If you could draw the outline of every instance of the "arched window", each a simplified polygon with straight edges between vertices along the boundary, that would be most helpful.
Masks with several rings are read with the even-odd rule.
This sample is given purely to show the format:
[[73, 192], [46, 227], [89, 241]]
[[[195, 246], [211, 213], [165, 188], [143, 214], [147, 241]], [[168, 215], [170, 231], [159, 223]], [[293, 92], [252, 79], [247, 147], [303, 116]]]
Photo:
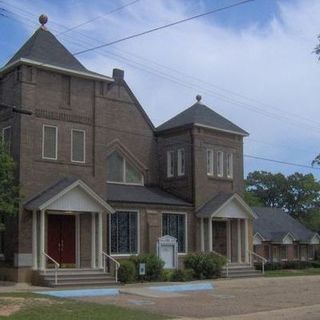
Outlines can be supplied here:
[[143, 175], [131, 164], [122, 156], [118, 152], [114, 152], [108, 156], [107, 161], [107, 181], [110, 182], [122, 183], [131, 184], [143, 184]]

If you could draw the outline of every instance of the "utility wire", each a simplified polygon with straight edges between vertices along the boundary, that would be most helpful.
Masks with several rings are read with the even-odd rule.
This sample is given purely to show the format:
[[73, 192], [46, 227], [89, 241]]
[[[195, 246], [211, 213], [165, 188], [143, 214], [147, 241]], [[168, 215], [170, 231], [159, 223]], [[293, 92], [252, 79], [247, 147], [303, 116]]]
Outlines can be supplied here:
[[320, 168], [315, 167], [307, 165], [300, 164], [289, 162], [273, 159], [256, 156], [251, 155], [247, 154], [244, 154], [244, 157], [259, 160], [266, 161], [276, 163], [293, 166], [298, 167], [306, 168], [316, 170], [320, 170]]
[[255, 1], [256, 0], [245, 0], [237, 3], [216, 9], [200, 14], [187, 18], [171, 23], [158, 27], [139, 33], [128, 36], [114, 41], [110, 42], [94, 47], [85, 50], [79, 51], [74, 53], [74, 55], [77, 55], [85, 53], [91, 51], [105, 47], [118, 43], [131, 39], [147, 34], [163, 29], [171, 27], [179, 24], [199, 18], [208, 15], [229, 9], [246, 4], [247, 3]]
[[131, 2], [123, 5], [114, 9], [110, 11], [105, 14], [101, 15], [86, 21], [74, 26], [67, 29], [57, 34], [57, 36], [62, 35], [69, 32], [74, 30], [78, 28], [88, 24], [92, 22], [105, 17], [106, 16], [119, 11], [136, 3], [141, 0], [135, 0]]

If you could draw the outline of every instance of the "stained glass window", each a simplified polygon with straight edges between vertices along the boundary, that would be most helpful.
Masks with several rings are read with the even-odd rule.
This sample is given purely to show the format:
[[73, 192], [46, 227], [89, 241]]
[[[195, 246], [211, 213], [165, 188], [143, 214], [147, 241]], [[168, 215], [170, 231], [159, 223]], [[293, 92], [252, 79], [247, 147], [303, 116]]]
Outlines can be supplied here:
[[120, 211], [111, 215], [111, 254], [134, 254], [138, 252], [138, 225], [137, 212], [130, 212]]
[[164, 213], [162, 217], [162, 234], [165, 235], [169, 235], [176, 238], [178, 241], [178, 252], [186, 252], [185, 241], [186, 232], [185, 227], [185, 215], [183, 214], [172, 214]]

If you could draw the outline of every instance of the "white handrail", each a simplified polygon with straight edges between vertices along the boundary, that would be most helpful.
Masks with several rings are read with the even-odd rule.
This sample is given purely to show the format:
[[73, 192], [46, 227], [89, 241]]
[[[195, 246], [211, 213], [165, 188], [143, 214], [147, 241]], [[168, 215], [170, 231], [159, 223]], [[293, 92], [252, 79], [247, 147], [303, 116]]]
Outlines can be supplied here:
[[103, 268], [105, 273], [106, 271], [106, 258], [110, 259], [113, 263], [114, 261], [115, 267], [115, 281], [118, 282], [118, 271], [120, 267], [120, 263], [115, 259], [111, 256], [106, 253], [106, 252], [103, 251], [101, 252], [103, 259], [104, 257], [103, 262]]
[[252, 251], [248, 250], [249, 256], [249, 264], [252, 265], [253, 265], [253, 261], [252, 256], [254, 256], [259, 259], [261, 260], [262, 264], [262, 274], [266, 273], [265, 272], [264, 268], [265, 262], [266, 264], [268, 260], [256, 253]]
[[226, 276], [228, 279], [229, 269], [229, 263], [231, 263], [231, 260], [225, 256], [213, 250], [211, 252], [221, 257], [225, 258], [227, 262], [226, 263]]
[[[57, 286], [58, 280], [58, 274], [57, 270], [60, 268], [60, 264], [46, 253], [43, 250], [42, 254], [47, 258], [53, 262], [55, 266], [55, 283]], [[46, 269], [44, 269], [44, 273], [46, 274]]]

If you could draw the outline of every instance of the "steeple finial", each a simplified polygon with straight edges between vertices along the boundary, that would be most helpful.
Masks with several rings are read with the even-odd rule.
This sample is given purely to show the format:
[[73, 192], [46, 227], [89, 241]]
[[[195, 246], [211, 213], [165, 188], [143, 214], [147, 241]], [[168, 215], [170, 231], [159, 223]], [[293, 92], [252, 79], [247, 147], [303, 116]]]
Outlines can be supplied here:
[[39, 23], [40, 21], [41, 27], [42, 29], [47, 30], [45, 26], [45, 25], [48, 21], [48, 17], [44, 14], [41, 14], [39, 18]]
[[200, 102], [202, 98], [202, 96], [198, 94], [196, 97], [197, 102], [200, 103]]

